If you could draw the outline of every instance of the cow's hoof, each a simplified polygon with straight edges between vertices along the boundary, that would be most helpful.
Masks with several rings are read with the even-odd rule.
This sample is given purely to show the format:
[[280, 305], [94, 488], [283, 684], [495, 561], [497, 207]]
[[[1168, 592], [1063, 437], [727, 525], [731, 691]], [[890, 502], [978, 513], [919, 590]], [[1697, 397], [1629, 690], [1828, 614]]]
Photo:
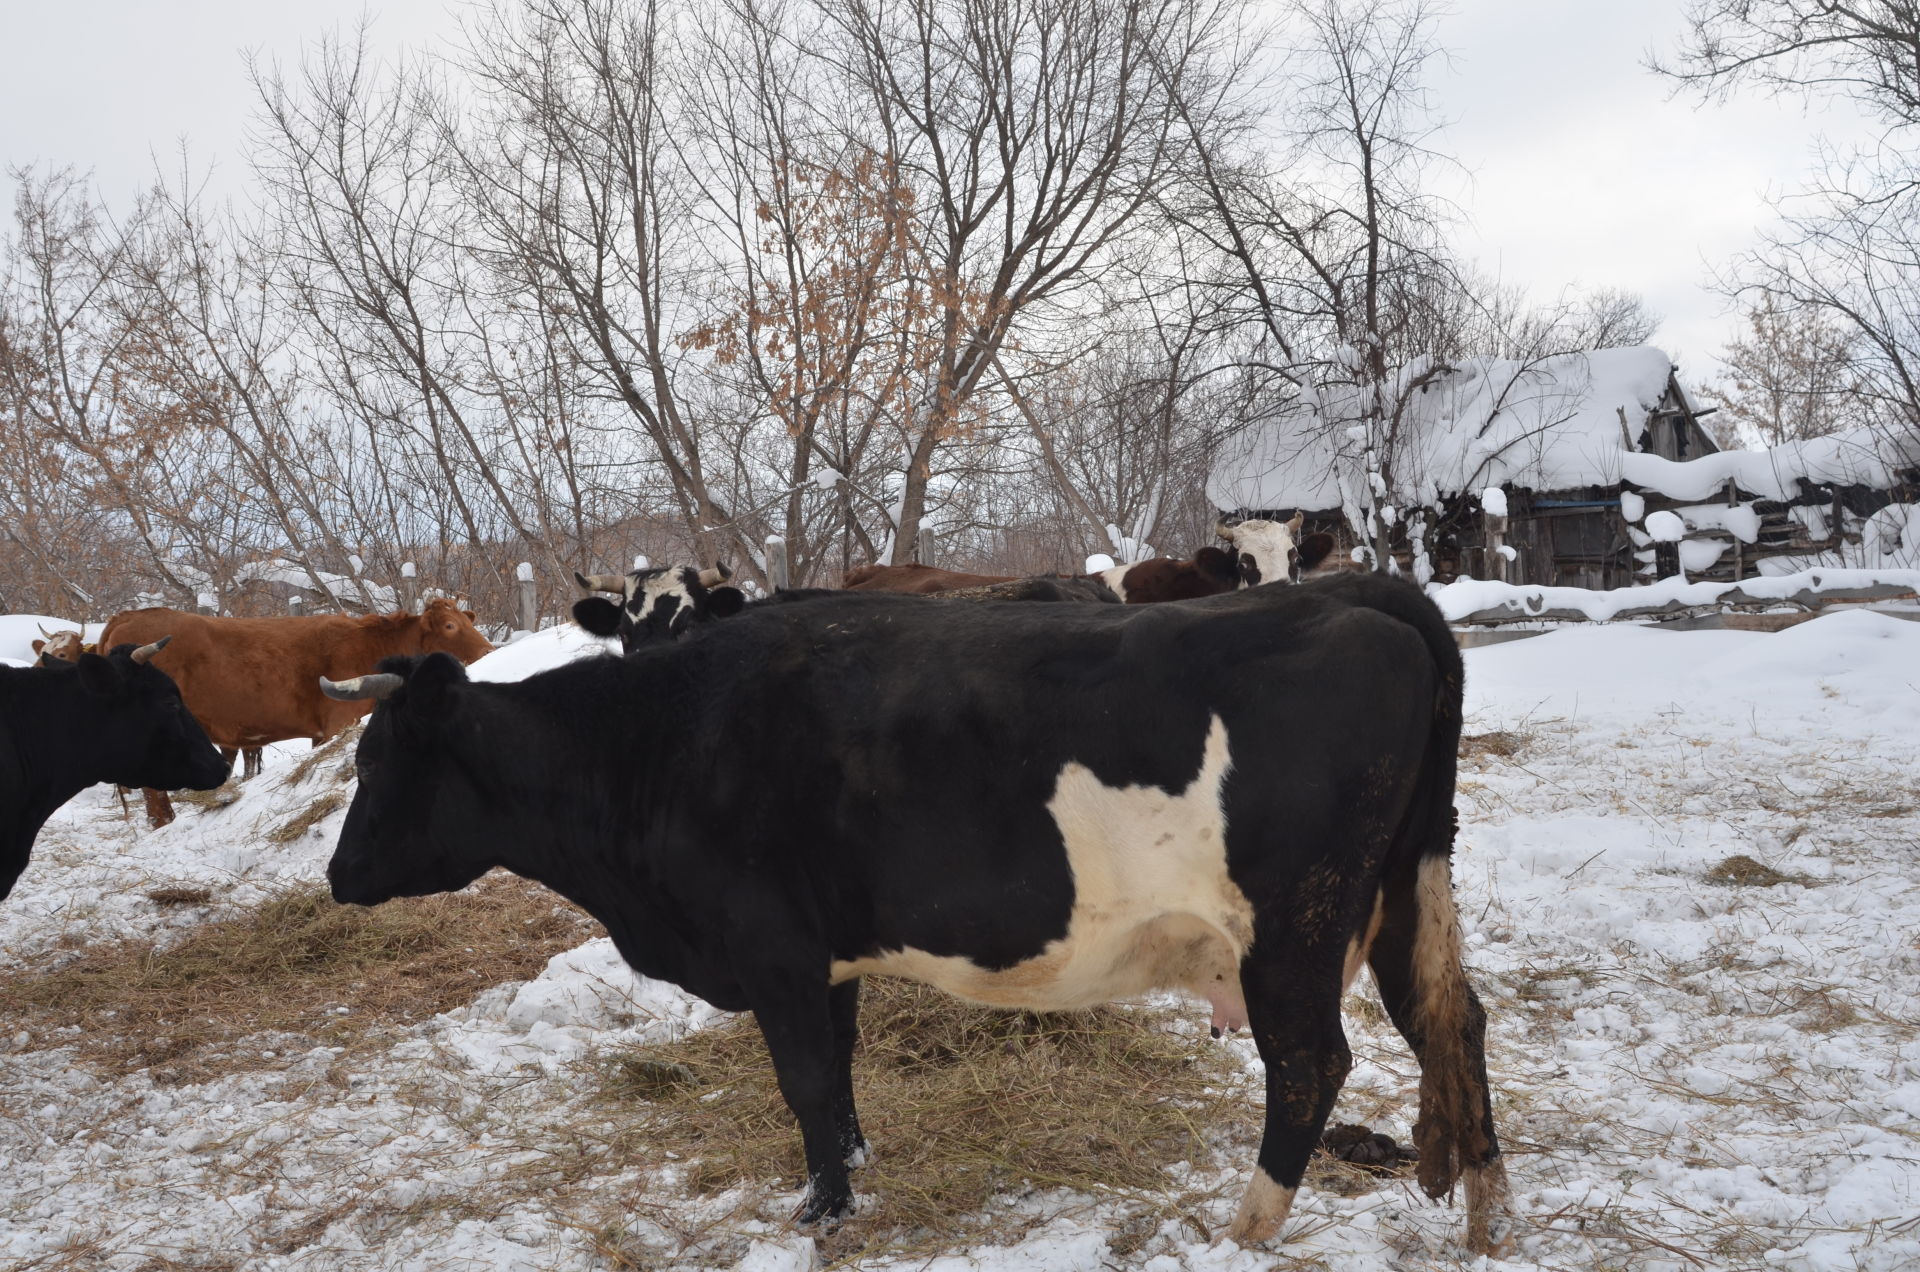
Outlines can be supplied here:
[[795, 1220], [799, 1226], [813, 1228], [823, 1235], [837, 1230], [841, 1223], [853, 1213], [853, 1203], [850, 1193], [834, 1197], [810, 1189], [807, 1198], [796, 1213]]
[[864, 1168], [872, 1159], [872, 1151], [869, 1143], [862, 1138], [846, 1151], [844, 1160], [849, 1170]]

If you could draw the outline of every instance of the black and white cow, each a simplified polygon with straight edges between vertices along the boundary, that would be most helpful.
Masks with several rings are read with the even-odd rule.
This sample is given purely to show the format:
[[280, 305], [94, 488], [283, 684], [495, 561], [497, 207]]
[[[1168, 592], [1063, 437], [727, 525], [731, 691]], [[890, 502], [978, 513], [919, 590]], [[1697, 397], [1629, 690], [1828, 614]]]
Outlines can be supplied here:
[[618, 603], [599, 596], [589, 596], [575, 603], [573, 611], [577, 623], [588, 632], [605, 637], [619, 636], [627, 653], [651, 643], [675, 639], [701, 623], [738, 613], [746, 605], [746, 597], [739, 589], [724, 585], [731, 572], [723, 563], [710, 568], [691, 566], [663, 566], [631, 571], [625, 574], [574, 574], [579, 585], [589, 592], [610, 592], [622, 598]]
[[811, 1182], [800, 1219], [833, 1222], [852, 1206], [847, 1166], [864, 1155], [850, 1078], [860, 977], [882, 973], [922, 980], [979, 1003], [1038, 1010], [1075, 1009], [1171, 986], [1211, 1001], [1216, 1026], [1249, 1024], [1267, 1072], [1266, 1131], [1232, 1234], [1244, 1243], [1277, 1236], [1349, 1067], [1340, 998], [1363, 964], [1372, 968], [1388, 1011], [1422, 1063], [1419, 1180], [1437, 1198], [1465, 1177], [1470, 1247], [1490, 1251], [1504, 1243], [1505, 1190], [1483, 1058], [1484, 1014], [1464, 974], [1450, 874], [1463, 665], [1443, 619], [1413, 586], [1352, 574], [1302, 587], [1259, 587], [1171, 605], [991, 606], [881, 593], [754, 608], [690, 641], [661, 643], [623, 659], [588, 659], [514, 683], [473, 683], [451, 657], [397, 660], [330, 693], [380, 699], [358, 748], [359, 784], [328, 871], [335, 898], [359, 905], [462, 888], [496, 865], [549, 885], [600, 919], [631, 966], [729, 1009], [754, 1011], [803, 1137]]
[[213, 789], [227, 779], [228, 765], [184, 705], [172, 678], [147, 662], [167, 641], [141, 646], [121, 645], [108, 656], [83, 652], [74, 663], [58, 661], [31, 669], [0, 668], [0, 900], [6, 897], [27, 865], [36, 835], [54, 811], [90, 784], [107, 781], [130, 787]]

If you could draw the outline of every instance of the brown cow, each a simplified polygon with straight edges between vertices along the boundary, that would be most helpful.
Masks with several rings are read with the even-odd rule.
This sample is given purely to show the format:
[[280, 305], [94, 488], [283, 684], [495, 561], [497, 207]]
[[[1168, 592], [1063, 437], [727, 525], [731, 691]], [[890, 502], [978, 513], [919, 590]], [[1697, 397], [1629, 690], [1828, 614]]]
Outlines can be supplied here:
[[[355, 618], [343, 615], [258, 618], [212, 618], [161, 607], [122, 612], [111, 618], [98, 643], [108, 650], [122, 643], [146, 643], [164, 633], [176, 638], [153, 662], [177, 682], [185, 705], [231, 762], [235, 750], [299, 737], [321, 743], [364, 715], [371, 703], [335, 701], [320, 693], [319, 677], [341, 680], [373, 672], [383, 657], [446, 651], [469, 663], [493, 649], [473, 625], [474, 614], [443, 598], [431, 601], [420, 615], [404, 612]], [[147, 806], [150, 824], [163, 827], [174, 818], [171, 804], [164, 792], [148, 791]]]
[[950, 571], [916, 563], [897, 565], [871, 565], [856, 568], [847, 572], [843, 580], [843, 590], [918, 594], [922, 595], [1013, 581], [1015, 576], [997, 576]]

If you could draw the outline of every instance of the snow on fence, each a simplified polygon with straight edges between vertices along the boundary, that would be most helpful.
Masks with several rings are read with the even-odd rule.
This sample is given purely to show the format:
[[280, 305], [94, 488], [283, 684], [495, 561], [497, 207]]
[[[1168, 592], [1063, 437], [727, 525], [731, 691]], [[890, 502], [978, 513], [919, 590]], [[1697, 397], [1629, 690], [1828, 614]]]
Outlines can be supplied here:
[[1449, 622], [1466, 625], [1493, 625], [1518, 622], [1597, 622], [1666, 617], [1746, 607], [1795, 606], [1809, 610], [1833, 603], [1920, 598], [1920, 570], [1814, 569], [1793, 574], [1749, 578], [1737, 583], [1690, 582], [1678, 575], [1644, 586], [1601, 591], [1570, 587], [1518, 585], [1466, 578], [1428, 590]]

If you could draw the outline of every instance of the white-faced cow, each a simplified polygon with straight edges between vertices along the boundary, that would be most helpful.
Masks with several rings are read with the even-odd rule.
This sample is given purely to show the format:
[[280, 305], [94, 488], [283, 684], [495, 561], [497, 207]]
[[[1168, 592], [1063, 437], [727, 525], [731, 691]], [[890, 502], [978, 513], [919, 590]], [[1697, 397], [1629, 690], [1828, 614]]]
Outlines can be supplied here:
[[[549, 885], [602, 920], [628, 963], [730, 1010], [754, 1011], [805, 1144], [810, 1181], [801, 1221], [835, 1221], [852, 1207], [848, 1165], [865, 1157], [849, 1076], [861, 976], [909, 976], [983, 1004], [1031, 1010], [1077, 1009], [1170, 986], [1209, 1000], [1217, 1026], [1249, 1025], [1266, 1069], [1265, 1134], [1232, 1234], [1247, 1243], [1277, 1236], [1351, 1062], [1341, 1023], [1341, 995], [1364, 964], [1420, 1063], [1419, 1181], [1436, 1198], [1465, 1177], [1470, 1247], [1494, 1251], [1504, 1239], [1505, 1190], [1483, 1058], [1484, 1013], [1465, 977], [1450, 872], [1463, 664], [1441, 615], [1415, 587], [1376, 576], [1349, 575], [1302, 587], [1260, 587], [1174, 605], [989, 605], [860, 593], [753, 609], [692, 639], [575, 663], [514, 683], [471, 683], [453, 658], [398, 659], [332, 693], [380, 699], [358, 748], [359, 784], [328, 871], [335, 898], [359, 905], [462, 888], [496, 865]], [[1339, 721], [1301, 744], [1312, 721]]]
[[1303, 573], [1321, 562], [1335, 546], [1331, 536], [1318, 533], [1296, 542], [1303, 518], [1297, 515], [1288, 523], [1249, 519], [1230, 526], [1222, 521], [1217, 527], [1218, 536], [1229, 543], [1229, 549], [1202, 547], [1191, 560], [1156, 558], [1105, 569], [1098, 574], [1127, 604], [1148, 604], [1196, 598], [1272, 582], [1299, 582]]
[[145, 646], [122, 645], [107, 656], [83, 652], [73, 664], [60, 661], [32, 669], [0, 668], [0, 900], [7, 896], [28, 862], [35, 837], [51, 814], [85, 787], [97, 783], [209, 790], [224, 782], [228, 766], [183, 703], [174, 681], [148, 661], [167, 643], [164, 639]]
[[1238, 585], [1244, 587], [1279, 581], [1300, 582], [1304, 574], [1322, 563], [1335, 546], [1333, 537], [1323, 531], [1301, 537], [1304, 515], [1297, 512], [1292, 519], [1284, 523], [1260, 518], [1246, 519], [1231, 524], [1224, 520], [1216, 524], [1216, 535], [1231, 546], [1238, 576]]

